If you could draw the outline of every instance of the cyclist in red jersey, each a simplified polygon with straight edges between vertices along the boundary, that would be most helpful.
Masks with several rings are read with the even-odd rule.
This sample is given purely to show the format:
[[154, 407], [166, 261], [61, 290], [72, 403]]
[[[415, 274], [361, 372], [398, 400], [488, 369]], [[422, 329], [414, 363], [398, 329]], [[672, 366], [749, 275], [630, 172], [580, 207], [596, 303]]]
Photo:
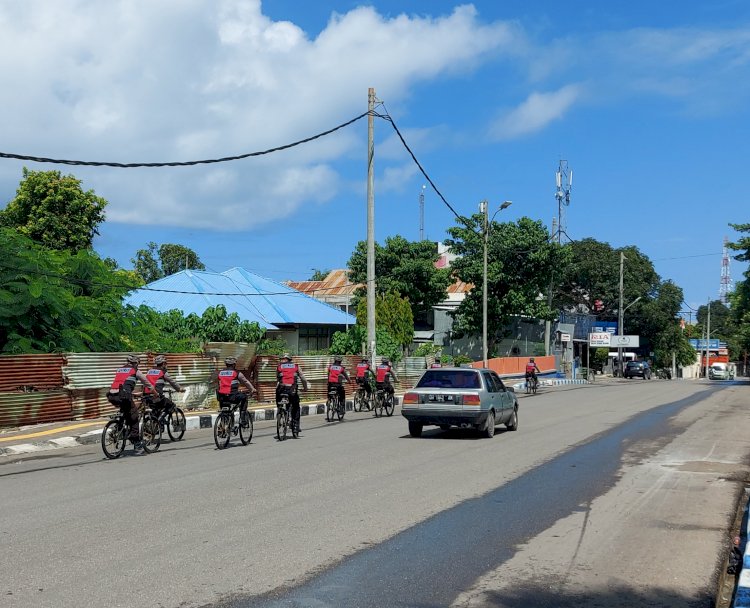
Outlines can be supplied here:
[[225, 360], [225, 369], [219, 372], [218, 377], [218, 387], [216, 396], [220, 406], [226, 404], [230, 405], [239, 404], [240, 414], [239, 420], [243, 421], [242, 412], [247, 409], [248, 393], [241, 392], [239, 388], [240, 384], [246, 387], [251, 395], [257, 392], [255, 388], [252, 384], [241, 372], [236, 369], [237, 360], [233, 357], [227, 357]]
[[528, 382], [532, 378], [537, 381], [536, 373], [540, 371], [532, 356], [529, 361], [526, 365], [525, 372], [525, 381]]
[[281, 394], [288, 394], [290, 399], [292, 420], [299, 432], [301, 432], [300, 423], [300, 401], [298, 391], [298, 382], [302, 383], [304, 390], [308, 390], [309, 384], [298, 365], [292, 361], [292, 356], [285, 352], [277, 368], [276, 402], [278, 407]]
[[334, 363], [328, 367], [328, 391], [335, 387], [340, 402], [345, 404], [345, 388], [342, 380], [350, 381], [350, 378], [346, 370], [342, 364], [342, 357], [338, 355], [334, 357]]
[[391, 379], [398, 382], [398, 378], [395, 373], [387, 358], [383, 357], [380, 365], [377, 366], [376, 371], [376, 386], [378, 390], [383, 390], [393, 395], [395, 390], [392, 384]]
[[107, 398], [110, 403], [121, 410], [130, 421], [130, 441], [136, 448], [140, 447], [139, 434], [139, 423], [140, 413], [139, 408], [134, 405], [132, 393], [139, 380], [146, 388], [151, 386], [146, 376], [138, 370], [140, 359], [137, 355], [128, 355], [124, 366], [117, 369], [115, 377], [107, 394]]
[[169, 398], [164, 396], [164, 390], [165, 384], [169, 384], [176, 392], [185, 392], [185, 389], [168, 374], [167, 369], [167, 361], [165, 355], [157, 355], [154, 360], [154, 368], [148, 370], [146, 376], [150, 383], [144, 387], [144, 394], [149, 396], [151, 400], [151, 406], [158, 418], [160, 409], [167, 409], [167, 411], [174, 407], [174, 404]]

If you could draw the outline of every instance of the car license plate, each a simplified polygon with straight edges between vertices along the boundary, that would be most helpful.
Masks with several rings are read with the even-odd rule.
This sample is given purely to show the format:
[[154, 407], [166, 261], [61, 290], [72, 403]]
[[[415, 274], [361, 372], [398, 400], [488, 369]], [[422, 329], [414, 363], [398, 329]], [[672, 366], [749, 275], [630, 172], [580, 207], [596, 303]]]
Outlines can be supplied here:
[[430, 395], [429, 398], [430, 401], [441, 402], [453, 402], [453, 395], [445, 395], [439, 394], [441, 395]]

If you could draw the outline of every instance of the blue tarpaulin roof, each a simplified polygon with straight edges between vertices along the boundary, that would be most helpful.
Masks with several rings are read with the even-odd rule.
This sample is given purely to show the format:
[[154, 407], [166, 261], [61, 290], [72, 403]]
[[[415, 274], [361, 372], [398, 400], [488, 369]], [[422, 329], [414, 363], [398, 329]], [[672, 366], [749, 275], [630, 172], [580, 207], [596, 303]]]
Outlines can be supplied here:
[[145, 289], [135, 290], [125, 299], [125, 303], [136, 306], [146, 305], [162, 312], [177, 309], [186, 315], [193, 313], [200, 315], [209, 307], [221, 304], [231, 313], [237, 313], [241, 319], [256, 322], [263, 328], [276, 329], [278, 325], [297, 324], [332, 325], [354, 324], [356, 320], [353, 316], [280, 283], [260, 276], [242, 268], [236, 267], [222, 273], [192, 270], [185, 270], [148, 284]]

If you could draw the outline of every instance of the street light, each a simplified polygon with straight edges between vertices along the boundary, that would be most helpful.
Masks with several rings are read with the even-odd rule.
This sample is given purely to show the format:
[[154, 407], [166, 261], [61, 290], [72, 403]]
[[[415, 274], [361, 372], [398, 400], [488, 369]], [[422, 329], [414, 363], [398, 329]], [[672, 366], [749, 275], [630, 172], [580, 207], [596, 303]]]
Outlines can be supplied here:
[[[623, 334], [624, 314], [628, 309], [642, 299], [643, 296], [638, 296], [635, 300], [622, 309], [619, 316], [619, 323], [618, 332], [621, 337]], [[618, 362], [620, 374], [622, 378], [623, 372], [622, 347], [618, 347]]]
[[488, 220], [489, 202], [483, 200], [480, 204], [480, 211], [483, 215], [484, 222], [483, 223], [483, 320], [482, 339], [483, 365], [486, 369], [488, 365], [487, 334], [488, 326], [488, 289], [487, 285], [488, 281], [488, 240], [489, 226], [499, 212], [509, 207], [513, 201], [504, 201], [495, 212], [490, 220]]

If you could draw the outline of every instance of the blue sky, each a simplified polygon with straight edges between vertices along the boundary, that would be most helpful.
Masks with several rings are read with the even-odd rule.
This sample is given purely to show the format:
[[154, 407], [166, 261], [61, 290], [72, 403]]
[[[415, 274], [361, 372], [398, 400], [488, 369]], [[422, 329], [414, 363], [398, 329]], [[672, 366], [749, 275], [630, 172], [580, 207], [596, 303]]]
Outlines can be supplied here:
[[[687, 303], [694, 307], [718, 295], [722, 239], [735, 236], [728, 222], [750, 222], [744, 163], [750, 155], [750, 3], [742, 1], [568, 2], [479, 1], [469, 4], [440, 1], [315, 2], [238, 0], [173, 2], [66, 0], [31, 0], [21, 3], [0, 0], [0, 63], [5, 83], [0, 93], [4, 122], [1, 151], [32, 155], [129, 162], [212, 158], [269, 148], [317, 133], [366, 111], [367, 86], [374, 86], [430, 176], [459, 213], [472, 214], [480, 200], [513, 201], [503, 220], [526, 215], [549, 223], [556, 212], [554, 173], [560, 158], [567, 159], [575, 177], [566, 230], [572, 238], [594, 237], [617, 246], [635, 244], [654, 260], [658, 272], [684, 288]], [[366, 124], [364, 120], [330, 137], [294, 150], [228, 164], [174, 169], [122, 169], [62, 167], [111, 202], [95, 248], [127, 267], [135, 251], [149, 241], [181, 243], [192, 247], [211, 270], [243, 266], [275, 280], [308, 278], [313, 268], [344, 267], [356, 241], [365, 237]], [[376, 236], [418, 237], [418, 196], [424, 182], [384, 121], [376, 121]], [[443, 240], [454, 218], [432, 191], [426, 189], [426, 235], [433, 240]], [[12, 199], [25, 163], [0, 160], [0, 205]], [[732, 274], [737, 280], [745, 268], [733, 261]]]

